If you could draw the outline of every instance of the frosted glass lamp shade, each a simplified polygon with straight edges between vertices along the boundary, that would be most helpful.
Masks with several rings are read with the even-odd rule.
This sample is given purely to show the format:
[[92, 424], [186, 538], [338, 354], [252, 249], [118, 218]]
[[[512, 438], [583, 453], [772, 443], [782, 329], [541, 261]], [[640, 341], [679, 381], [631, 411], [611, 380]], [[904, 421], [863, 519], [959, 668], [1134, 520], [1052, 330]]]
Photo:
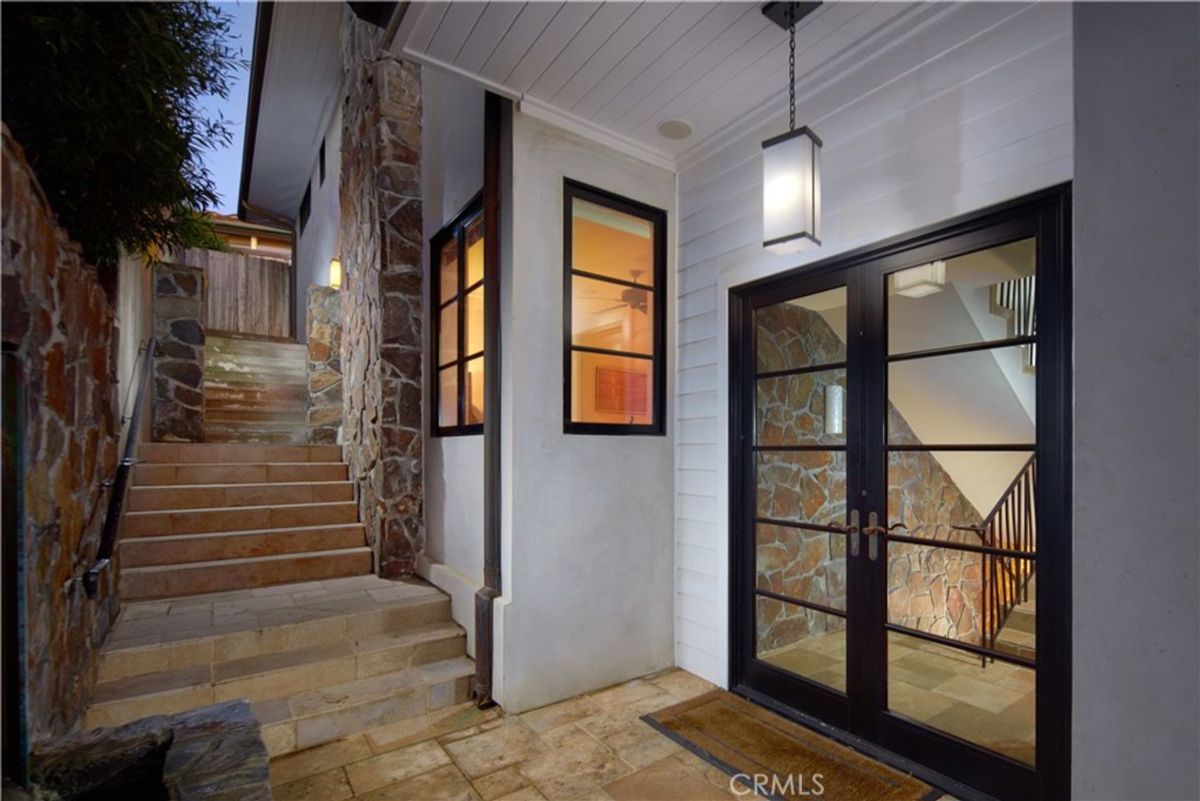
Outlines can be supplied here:
[[329, 265], [329, 287], [336, 290], [341, 288], [343, 274], [341, 261], [337, 259], [332, 259]]
[[823, 142], [809, 129], [804, 127], [763, 142], [763, 243], [765, 248], [779, 254], [793, 253], [820, 245], [820, 150]]

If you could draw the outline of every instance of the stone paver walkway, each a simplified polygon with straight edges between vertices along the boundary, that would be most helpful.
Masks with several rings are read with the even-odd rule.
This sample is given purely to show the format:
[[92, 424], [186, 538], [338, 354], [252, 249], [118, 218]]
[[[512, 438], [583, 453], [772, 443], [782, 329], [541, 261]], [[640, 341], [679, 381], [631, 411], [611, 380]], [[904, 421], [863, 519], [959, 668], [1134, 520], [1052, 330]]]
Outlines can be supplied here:
[[520, 715], [506, 717], [497, 710], [479, 711], [468, 705], [384, 727], [271, 761], [271, 779], [277, 801], [417, 801], [479, 800], [528, 801], [577, 799], [584, 801], [726, 800], [735, 797], [726, 775], [686, 751], [639, 720], [640, 716], [708, 691], [714, 686], [682, 670], [672, 669]]

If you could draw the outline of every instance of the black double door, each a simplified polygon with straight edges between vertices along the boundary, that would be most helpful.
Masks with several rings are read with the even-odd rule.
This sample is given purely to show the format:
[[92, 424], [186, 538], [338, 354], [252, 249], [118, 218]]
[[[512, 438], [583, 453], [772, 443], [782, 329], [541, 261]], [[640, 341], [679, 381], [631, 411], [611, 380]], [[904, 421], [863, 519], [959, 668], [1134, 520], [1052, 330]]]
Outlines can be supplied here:
[[1068, 193], [1064, 187], [811, 268], [734, 289], [731, 294], [731, 417], [732, 685], [737, 691], [961, 793], [969, 788], [1004, 800], [1066, 797], [1068, 769], [1069, 583], [1068, 379], [1069, 375]]

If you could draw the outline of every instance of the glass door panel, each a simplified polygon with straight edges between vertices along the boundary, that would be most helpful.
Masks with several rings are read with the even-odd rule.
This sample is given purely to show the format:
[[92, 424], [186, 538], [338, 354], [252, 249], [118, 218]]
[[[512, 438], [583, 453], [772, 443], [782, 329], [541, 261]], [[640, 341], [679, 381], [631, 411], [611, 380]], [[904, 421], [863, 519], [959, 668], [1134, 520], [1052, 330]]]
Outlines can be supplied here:
[[1035, 239], [1024, 239], [951, 258], [897, 269], [883, 276], [887, 322], [885, 406], [877, 412], [885, 428], [886, 540], [886, 711], [1032, 766], [1035, 752], [1036, 670], [1034, 580], [1037, 544], [1036, 476], [1037, 404]]
[[754, 656], [767, 664], [844, 694], [847, 686], [847, 536], [844, 527], [847, 516], [847, 444], [848, 434], [846, 314], [848, 290], [843, 286], [765, 306], [755, 311], [754, 443], [755, 505]]

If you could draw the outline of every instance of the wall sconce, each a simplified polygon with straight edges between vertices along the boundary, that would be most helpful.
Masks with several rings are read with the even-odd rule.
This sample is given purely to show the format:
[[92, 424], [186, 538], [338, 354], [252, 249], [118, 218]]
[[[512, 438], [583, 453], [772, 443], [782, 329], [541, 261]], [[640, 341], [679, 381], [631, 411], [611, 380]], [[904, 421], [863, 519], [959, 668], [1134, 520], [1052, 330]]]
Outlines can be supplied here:
[[789, 32], [789, 132], [763, 141], [763, 246], [774, 253], [787, 254], [820, 246], [820, 152], [823, 142], [810, 128], [795, 126], [795, 23], [820, 5], [820, 3], [768, 3], [763, 8], [763, 14]]
[[940, 260], [900, 271], [892, 274], [892, 285], [896, 293], [906, 297], [919, 298], [934, 294], [941, 291], [945, 285], [945, 262]]
[[844, 431], [844, 407], [845, 389], [841, 385], [831, 384], [825, 386], [825, 434], [830, 435], [842, 435]]
[[329, 266], [329, 287], [336, 290], [341, 288], [343, 275], [342, 265], [339, 259], [331, 259]]

